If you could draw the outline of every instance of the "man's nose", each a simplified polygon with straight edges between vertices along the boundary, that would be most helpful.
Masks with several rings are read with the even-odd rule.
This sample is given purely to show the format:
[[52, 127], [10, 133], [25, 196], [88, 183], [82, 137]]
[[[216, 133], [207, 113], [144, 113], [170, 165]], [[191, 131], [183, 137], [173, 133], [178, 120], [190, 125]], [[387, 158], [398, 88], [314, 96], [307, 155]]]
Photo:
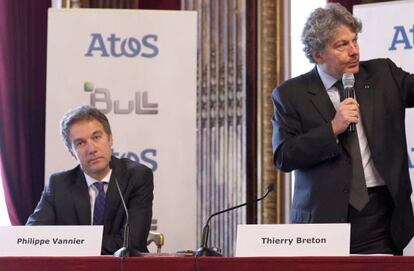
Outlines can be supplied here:
[[352, 55], [358, 54], [359, 50], [358, 44], [350, 43], [349, 50], [349, 54]]
[[96, 151], [96, 144], [92, 141], [88, 141], [87, 143], [87, 147], [88, 153], [95, 153]]

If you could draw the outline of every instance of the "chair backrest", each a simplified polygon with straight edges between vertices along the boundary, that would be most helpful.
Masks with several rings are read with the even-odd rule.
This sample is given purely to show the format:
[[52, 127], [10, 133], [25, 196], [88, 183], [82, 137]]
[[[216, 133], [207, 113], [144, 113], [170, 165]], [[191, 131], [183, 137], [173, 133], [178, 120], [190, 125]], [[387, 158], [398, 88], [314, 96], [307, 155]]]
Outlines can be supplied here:
[[151, 244], [152, 242], [156, 245], [157, 249], [157, 253], [161, 253], [161, 249], [164, 244], [165, 238], [164, 239], [164, 234], [162, 233], [151, 231], [150, 230], [147, 240], [147, 245]]

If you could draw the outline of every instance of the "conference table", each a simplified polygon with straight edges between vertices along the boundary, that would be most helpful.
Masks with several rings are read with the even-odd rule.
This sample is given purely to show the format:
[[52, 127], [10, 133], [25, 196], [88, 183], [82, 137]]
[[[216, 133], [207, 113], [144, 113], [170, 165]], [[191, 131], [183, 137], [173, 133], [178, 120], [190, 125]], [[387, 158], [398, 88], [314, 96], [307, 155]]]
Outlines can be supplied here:
[[75, 271], [79, 270], [83, 271], [126, 271], [131, 270], [142, 271], [154, 271], [158, 270], [179, 271], [243, 271], [248, 270], [257, 271], [329, 271], [367, 271], [371, 270], [380, 271], [392, 270], [405, 271], [414, 271], [414, 257], [408, 256], [360, 256], [338, 257], [201, 257], [170, 255], [160, 255], [156, 254], [142, 257], [118, 258], [111, 256], [87, 257], [0, 257], [0, 271]]

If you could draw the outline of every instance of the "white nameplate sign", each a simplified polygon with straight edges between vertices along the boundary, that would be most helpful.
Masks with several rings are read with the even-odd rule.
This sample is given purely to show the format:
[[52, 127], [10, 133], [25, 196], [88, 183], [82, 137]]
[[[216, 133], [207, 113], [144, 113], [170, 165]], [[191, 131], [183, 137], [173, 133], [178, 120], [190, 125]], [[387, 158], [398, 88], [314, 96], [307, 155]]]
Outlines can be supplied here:
[[101, 246], [102, 242], [103, 226], [0, 226], [0, 256], [97, 256], [101, 255]]
[[349, 256], [350, 238], [350, 224], [276, 224], [254, 225], [238, 225], [237, 236], [236, 256], [307, 256]]

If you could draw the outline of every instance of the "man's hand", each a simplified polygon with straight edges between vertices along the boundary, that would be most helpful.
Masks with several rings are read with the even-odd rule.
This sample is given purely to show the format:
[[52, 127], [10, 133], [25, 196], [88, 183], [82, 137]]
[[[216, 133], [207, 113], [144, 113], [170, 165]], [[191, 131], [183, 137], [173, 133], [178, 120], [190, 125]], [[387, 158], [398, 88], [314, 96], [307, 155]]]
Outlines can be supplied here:
[[348, 127], [351, 123], [358, 123], [359, 119], [359, 105], [354, 98], [347, 98], [340, 103], [338, 110], [335, 115], [334, 118], [331, 122], [333, 131], [335, 135], [338, 135], [344, 132]]

